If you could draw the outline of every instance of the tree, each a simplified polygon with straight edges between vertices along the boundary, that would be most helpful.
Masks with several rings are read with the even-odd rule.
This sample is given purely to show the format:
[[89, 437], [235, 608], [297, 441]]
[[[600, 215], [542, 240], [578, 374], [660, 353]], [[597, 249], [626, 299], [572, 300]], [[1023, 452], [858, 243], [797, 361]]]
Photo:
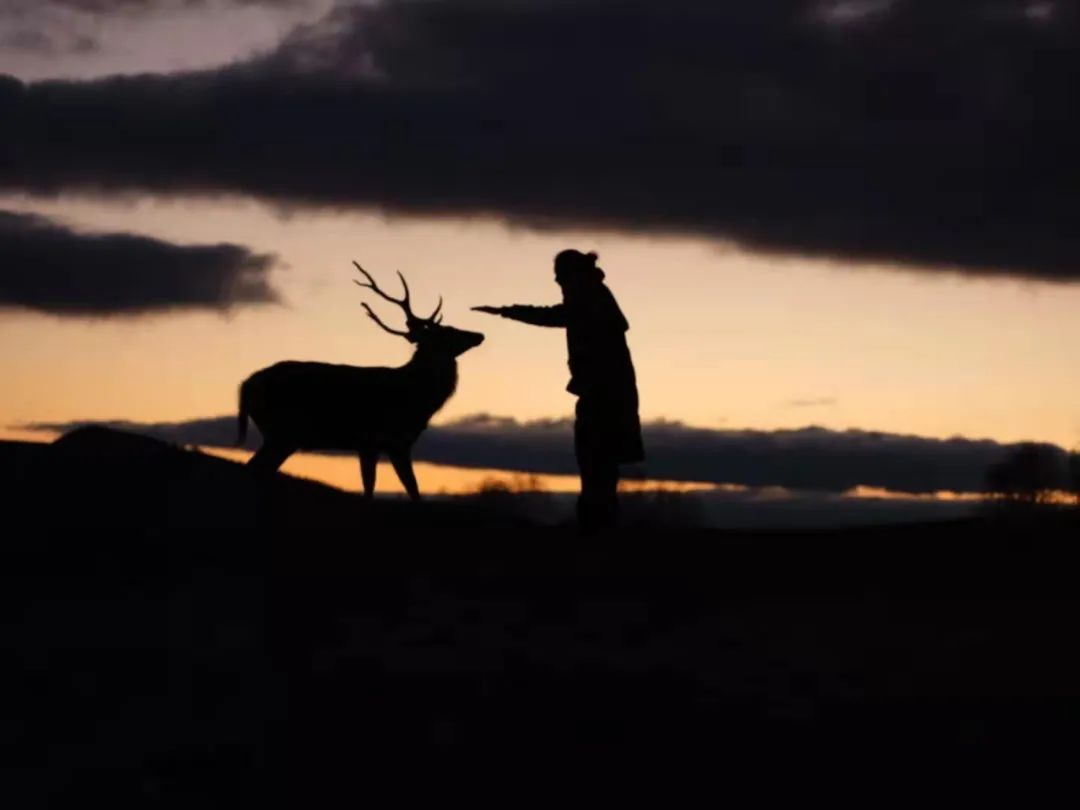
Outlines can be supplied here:
[[1015, 502], [1026, 504], [1039, 504], [1049, 502], [1059, 493], [1071, 490], [1077, 479], [1076, 453], [1069, 457], [1058, 448], [1051, 445], [1034, 443], [1025, 443], [1018, 446], [1006, 457], [989, 468], [986, 477], [986, 488], [989, 492]]

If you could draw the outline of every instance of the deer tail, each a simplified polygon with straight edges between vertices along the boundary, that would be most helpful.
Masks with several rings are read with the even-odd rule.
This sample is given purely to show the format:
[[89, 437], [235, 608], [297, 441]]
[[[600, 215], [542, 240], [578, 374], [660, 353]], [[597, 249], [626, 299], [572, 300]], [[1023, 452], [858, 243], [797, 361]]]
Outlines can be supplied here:
[[245, 444], [247, 435], [248, 422], [247, 397], [247, 389], [246, 382], [240, 386], [239, 393], [237, 432], [237, 445], [241, 447]]

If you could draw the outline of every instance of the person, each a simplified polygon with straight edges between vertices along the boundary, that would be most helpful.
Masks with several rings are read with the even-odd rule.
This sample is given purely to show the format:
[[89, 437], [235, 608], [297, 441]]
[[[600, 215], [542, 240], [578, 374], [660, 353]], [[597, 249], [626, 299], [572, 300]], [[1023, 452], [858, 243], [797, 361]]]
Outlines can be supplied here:
[[531, 325], [566, 329], [570, 380], [565, 390], [578, 397], [575, 411], [574, 448], [582, 483], [576, 509], [580, 528], [589, 532], [613, 526], [617, 523], [619, 464], [643, 462], [645, 455], [641, 432], [636, 376], [625, 335], [629, 325], [609, 288], [604, 284], [605, 274], [596, 264], [598, 255], [570, 249], [559, 252], [554, 259], [555, 280], [562, 292], [562, 303], [552, 306], [513, 305], [472, 307], [476, 311], [497, 315]]

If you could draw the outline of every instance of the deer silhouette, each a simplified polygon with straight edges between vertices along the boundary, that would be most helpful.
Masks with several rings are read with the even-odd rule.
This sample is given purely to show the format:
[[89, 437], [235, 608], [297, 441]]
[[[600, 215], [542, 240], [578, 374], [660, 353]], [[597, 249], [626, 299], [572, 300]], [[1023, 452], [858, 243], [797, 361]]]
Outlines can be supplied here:
[[416, 347], [411, 360], [401, 367], [363, 367], [313, 362], [283, 361], [255, 372], [242, 383], [239, 390], [238, 443], [244, 444], [249, 416], [259, 429], [264, 442], [247, 464], [258, 472], [274, 472], [297, 450], [350, 450], [358, 453], [365, 498], [373, 498], [378, 458], [385, 452], [411, 499], [421, 499], [412, 464], [412, 447], [431, 419], [454, 393], [458, 382], [457, 357], [482, 343], [485, 335], [442, 325], [442, 297], [432, 315], [422, 319], [412, 312], [408, 283], [398, 270], [405, 296], [400, 299], [387, 295], [357, 262], [352, 262], [366, 280], [353, 282], [403, 309], [407, 328], [402, 331], [387, 326], [366, 303], [361, 304], [369, 316], [385, 331], [408, 340]]

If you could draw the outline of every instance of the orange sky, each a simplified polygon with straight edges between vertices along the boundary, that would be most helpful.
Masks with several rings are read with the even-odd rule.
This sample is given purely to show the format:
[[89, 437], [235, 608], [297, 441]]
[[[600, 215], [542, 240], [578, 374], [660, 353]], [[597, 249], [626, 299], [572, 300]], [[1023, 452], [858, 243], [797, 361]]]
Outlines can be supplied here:
[[570, 415], [563, 335], [468, 311], [475, 304], [550, 303], [558, 299], [550, 268], [552, 254], [566, 246], [598, 250], [611, 286], [632, 324], [629, 339], [639, 376], [643, 419], [670, 418], [705, 427], [770, 428], [815, 425], [840, 429], [852, 427], [920, 435], [1051, 441], [1070, 448], [1080, 443], [1080, 377], [1075, 349], [1080, 343], [1080, 287], [941, 275], [746, 254], [697, 240], [636, 238], [608, 234], [538, 233], [513, 230], [495, 222], [396, 220], [360, 213], [302, 212], [285, 215], [255, 203], [218, 200], [120, 202], [90, 199], [51, 201], [0, 196], [3, 208], [43, 212], [80, 228], [139, 232], [181, 242], [232, 241], [279, 254], [286, 266], [275, 276], [287, 304], [232, 312], [82, 320], [7, 311], [0, 318], [0, 374], [7, 382], [0, 404], [0, 424], [81, 419], [180, 420], [233, 413], [237, 384], [255, 369], [284, 358], [363, 364], [400, 364], [410, 356], [406, 342], [377, 330], [359, 309], [365, 295], [351, 283], [353, 257], [391, 286], [396, 268], [407, 274], [419, 309], [445, 295], [446, 323], [486, 332], [486, 344], [462, 357], [460, 389], [435, 422], [483, 411], [523, 419]]

